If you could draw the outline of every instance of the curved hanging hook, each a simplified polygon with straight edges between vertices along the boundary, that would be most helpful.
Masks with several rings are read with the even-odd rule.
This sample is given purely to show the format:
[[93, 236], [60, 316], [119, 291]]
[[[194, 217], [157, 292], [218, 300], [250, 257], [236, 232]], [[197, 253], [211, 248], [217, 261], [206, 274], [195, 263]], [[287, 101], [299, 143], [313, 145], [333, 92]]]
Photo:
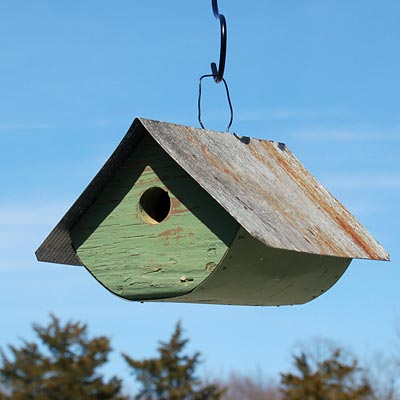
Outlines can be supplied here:
[[224, 15], [220, 14], [219, 13], [217, 0], [212, 0], [212, 4], [213, 12], [214, 16], [220, 21], [221, 35], [220, 50], [219, 65], [218, 70], [215, 62], [211, 62], [211, 68], [212, 74], [216, 83], [222, 82], [224, 73], [226, 56], [227, 42], [227, 34], [226, 21]]
[[220, 21], [221, 34], [219, 63], [218, 70], [215, 62], [211, 63], [211, 68], [212, 74], [202, 75], [199, 80], [198, 108], [198, 120], [202, 128], [205, 129], [204, 125], [201, 118], [201, 108], [202, 86], [202, 80], [205, 78], [213, 78], [216, 83], [223, 82], [225, 87], [227, 98], [228, 103], [230, 111], [230, 119], [226, 131], [228, 133], [233, 121], [233, 109], [230, 97], [228, 86], [224, 78], [225, 63], [226, 59], [227, 41], [227, 34], [226, 21], [224, 15], [220, 14], [218, 8], [217, 0], [212, 0], [212, 7], [214, 16]]

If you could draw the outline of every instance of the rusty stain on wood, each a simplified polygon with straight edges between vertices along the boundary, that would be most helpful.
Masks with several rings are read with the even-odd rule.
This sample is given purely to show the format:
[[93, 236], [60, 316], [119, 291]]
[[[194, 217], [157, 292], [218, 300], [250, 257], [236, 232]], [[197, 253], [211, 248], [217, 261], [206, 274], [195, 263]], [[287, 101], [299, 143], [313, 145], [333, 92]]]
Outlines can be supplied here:
[[143, 119], [143, 124], [161, 146], [218, 202], [253, 236], [268, 246], [295, 251], [343, 257], [377, 259], [387, 260], [389, 256], [379, 243], [361, 225], [301, 164], [287, 148], [280, 143], [256, 139], [250, 139], [246, 145], [232, 135]]
[[[116, 150], [90, 184], [45, 240], [36, 253], [39, 260], [74, 265], [82, 265], [72, 246], [69, 232], [87, 210], [116, 171], [126, 169], [129, 165], [121, 166], [137, 146], [143, 135], [150, 133], [177, 163], [190, 175], [250, 233], [268, 246], [318, 254], [356, 258], [389, 259], [387, 252], [336, 199], [313, 178], [283, 144], [259, 139], [250, 139], [246, 145], [232, 135], [144, 119], [136, 119]], [[171, 214], [177, 214], [181, 212], [174, 204], [173, 198]]]
[[[114, 177], [71, 231], [72, 242], [81, 261], [102, 284], [114, 293], [130, 300], [143, 300], [151, 298], [162, 298], [181, 295], [192, 290], [213, 271], [203, 267], [210, 262], [217, 264], [228, 249], [239, 227], [236, 221], [197, 184], [191, 177], [184, 173], [172, 158], [160, 148], [151, 136], [147, 135], [143, 138], [122, 168]], [[171, 213], [160, 223], [148, 223], [142, 215], [143, 209], [138, 209], [141, 196], [150, 188], [160, 188], [151, 193], [167, 193], [173, 208], [179, 212]], [[186, 276], [183, 286], [181, 276]]]
[[[37, 260], [74, 265], [85, 265], [98, 280], [115, 293], [129, 299], [157, 299], [172, 297], [177, 301], [232, 304], [296, 304], [307, 301], [326, 291], [339, 278], [353, 258], [388, 260], [389, 255], [364, 227], [309, 173], [284, 144], [139, 118], [135, 121], [108, 161], [57, 225], [36, 252]], [[168, 193], [171, 208], [162, 223], [147, 224], [140, 216], [138, 200], [144, 191], [156, 185]], [[254, 287], [260, 294], [251, 294]]]

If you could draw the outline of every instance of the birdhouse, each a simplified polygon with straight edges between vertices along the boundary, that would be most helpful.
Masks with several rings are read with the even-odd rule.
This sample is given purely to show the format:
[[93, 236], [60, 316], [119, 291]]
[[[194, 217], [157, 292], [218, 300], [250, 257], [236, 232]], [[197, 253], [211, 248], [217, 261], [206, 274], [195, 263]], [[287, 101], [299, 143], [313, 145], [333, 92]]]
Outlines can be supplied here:
[[389, 256], [381, 246], [339, 202], [305, 169], [284, 144], [139, 118], [134, 122], [120, 144], [99, 172], [35, 253], [39, 261], [84, 266], [102, 285], [115, 294], [129, 300], [251, 305], [280, 305], [305, 303], [327, 291], [343, 274], [353, 258], [388, 260]]

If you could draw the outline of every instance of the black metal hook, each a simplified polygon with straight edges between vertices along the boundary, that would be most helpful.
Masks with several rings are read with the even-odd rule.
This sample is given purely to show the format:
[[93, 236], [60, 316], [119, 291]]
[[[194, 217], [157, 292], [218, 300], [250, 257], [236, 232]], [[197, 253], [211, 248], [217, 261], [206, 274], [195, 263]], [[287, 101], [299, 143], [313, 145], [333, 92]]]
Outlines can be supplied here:
[[230, 111], [230, 119], [226, 131], [228, 133], [233, 121], [233, 109], [230, 97], [228, 86], [224, 78], [225, 63], [226, 59], [227, 41], [227, 34], [226, 21], [224, 15], [220, 14], [218, 8], [217, 0], [212, 0], [212, 7], [214, 16], [220, 21], [221, 33], [220, 56], [219, 61], [219, 65], [218, 70], [215, 62], [211, 63], [211, 68], [212, 74], [202, 75], [199, 80], [198, 110], [198, 120], [202, 128], [205, 129], [204, 125], [201, 119], [201, 113], [202, 79], [212, 77], [216, 83], [223, 82], [225, 87], [227, 98], [228, 103]]
[[212, 0], [212, 4], [213, 12], [214, 16], [220, 21], [221, 34], [220, 51], [219, 65], [218, 70], [215, 62], [211, 62], [211, 68], [212, 74], [216, 83], [222, 82], [224, 73], [226, 56], [227, 42], [227, 34], [226, 21], [225, 16], [219, 13], [217, 0]]

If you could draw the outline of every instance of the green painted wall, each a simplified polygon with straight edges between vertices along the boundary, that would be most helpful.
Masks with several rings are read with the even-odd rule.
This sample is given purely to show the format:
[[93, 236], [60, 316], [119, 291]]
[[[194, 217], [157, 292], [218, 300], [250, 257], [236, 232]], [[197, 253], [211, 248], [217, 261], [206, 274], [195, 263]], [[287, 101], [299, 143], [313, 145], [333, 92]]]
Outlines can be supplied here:
[[324, 293], [334, 285], [345, 271], [352, 259], [316, 255], [272, 248], [266, 246], [249, 235], [244, 229], [240, 228], [235, 239], [223, 260], [209, 277], [189, 294], [168, 301], [215, 304], [258, 305], [285, 305], [302, 304], [312, 300]]
[[[191, 291], [209, 276], [223, 257], [232, 242], [239, 227], [236, 221], [220, 206], [158, 146], [159, 145], [147, 134], [141, 141], [127, 162], [122, 166], [91, 207], [71, 232], [73, 245], [86, 268], [106, 287], [114, 293], [127, 299], [138, 300], [159, 299], [182, 295]], [[139, 205], [139, 200], [144, 191], [152, 187], [160, 187], [168, 192], [171, 202], [171, 209], [167, 218], [159, 224], [150, 224], [145, 221]]]

